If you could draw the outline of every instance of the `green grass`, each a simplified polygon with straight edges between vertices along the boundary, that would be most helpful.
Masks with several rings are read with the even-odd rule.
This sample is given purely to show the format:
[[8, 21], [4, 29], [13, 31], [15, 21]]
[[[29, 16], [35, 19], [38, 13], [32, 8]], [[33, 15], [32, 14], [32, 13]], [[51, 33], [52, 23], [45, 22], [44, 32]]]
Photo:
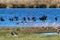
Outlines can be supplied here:
[[36, 34], [20, 34], [17, 36], [13, 36], [8, 32], [0, 32], [0, 40], [60, 40], [60, 36], [56, 35], [48, 35]]

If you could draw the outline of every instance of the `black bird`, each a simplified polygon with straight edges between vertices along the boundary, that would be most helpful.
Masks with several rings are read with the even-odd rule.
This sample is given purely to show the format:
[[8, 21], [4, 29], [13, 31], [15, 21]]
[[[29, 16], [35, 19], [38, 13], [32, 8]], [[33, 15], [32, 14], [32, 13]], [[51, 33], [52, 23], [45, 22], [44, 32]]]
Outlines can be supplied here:
[[57, 21], [57, 17], [55, 17], [56, 22]]
[[0, 21], [5, 21], [1, 16]]
[[27, 19], [30, 21], [31, 19], [28, 17]]
[[23, 24], [28, 22], [24, 21], [21, 21], [22, 24], [23, 22]]
[[14, 21], [14, 19], [13, 18], [9, 18], [10, 21]]
[[47, 18], [47, 16], [41, 16], [43, 17], [39, 18], [41, 21], [45, 21]]
[[26, 17], [23, 17], [23, 21], [20, 22], [24, 24], [25, 22], [26, 24]]
[[19, 17], [15, 16], [14, 18], [17, 22], [19, 19]]
[[23, 21], [26, 21], [26, 17], [23, 17]]
[[16, 23], [19, 24], [19, 22]]
[[36, 21], [36, 18], [34, 17], [31, 18], [33, 19], [31, 20]]

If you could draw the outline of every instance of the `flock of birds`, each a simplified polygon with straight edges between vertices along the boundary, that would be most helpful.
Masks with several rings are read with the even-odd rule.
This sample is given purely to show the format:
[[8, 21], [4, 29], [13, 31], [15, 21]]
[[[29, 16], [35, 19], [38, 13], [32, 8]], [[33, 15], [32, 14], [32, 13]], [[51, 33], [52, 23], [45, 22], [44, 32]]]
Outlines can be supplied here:
[[[36, 21], [36, 17], [31, 17], [33, 18], [27, 17], [29, 18], [23, 17], [23, 21], [22, 19], [21, 24], [22, 22], [23, 24], [28, 22], [26, 21], [28, 18], [29, 22], [31, 20]], [[44, 15], [41, 17], [39, 17], [39, 21], [40, 20], [44, 22], [46, 19], [47, 21], [48, 16]], [[10, 21], [15, 21], [13, 20], [18, 21], [19, 19], [19, 17], [16, 16], [12, 18], [9, 18]], [[6, 20], [2, 17], [0, 17], [0, 21], [4, 21]], [[55, 17], [55, 21], [57, 21], [57, 17]], [[17, 22], [18, 25], [20, 22]]]

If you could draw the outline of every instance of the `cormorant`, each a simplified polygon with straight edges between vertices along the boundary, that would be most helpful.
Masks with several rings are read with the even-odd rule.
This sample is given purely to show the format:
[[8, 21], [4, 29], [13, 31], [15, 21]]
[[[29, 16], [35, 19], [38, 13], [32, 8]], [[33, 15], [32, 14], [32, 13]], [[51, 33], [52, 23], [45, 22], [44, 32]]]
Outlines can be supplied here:
[[5, 21], [1, 16], [0, 21]]
[[31, 20], [36, 21], [36, 18], [34, 17], [31, 18], [33, 19]]
[[39, 18], [41, 21], [45, 21], [47, 18], [47, 16], [41, 16], [43, 17]]
[[57, 21], [57, 17], [55, 17], [56, 22]]

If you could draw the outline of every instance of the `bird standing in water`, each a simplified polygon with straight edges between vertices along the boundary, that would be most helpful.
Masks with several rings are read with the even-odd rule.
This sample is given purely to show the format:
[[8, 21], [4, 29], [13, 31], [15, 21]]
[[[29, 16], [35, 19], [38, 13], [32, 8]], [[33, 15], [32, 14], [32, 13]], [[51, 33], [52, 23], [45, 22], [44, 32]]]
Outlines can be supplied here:
[[55, 21], [57, 21], [57, 17], [55, 17]]
[[47, 16], [43, 15], [45, 16], [40, 17], [39, 20], [44, 21], [47, 19]]

